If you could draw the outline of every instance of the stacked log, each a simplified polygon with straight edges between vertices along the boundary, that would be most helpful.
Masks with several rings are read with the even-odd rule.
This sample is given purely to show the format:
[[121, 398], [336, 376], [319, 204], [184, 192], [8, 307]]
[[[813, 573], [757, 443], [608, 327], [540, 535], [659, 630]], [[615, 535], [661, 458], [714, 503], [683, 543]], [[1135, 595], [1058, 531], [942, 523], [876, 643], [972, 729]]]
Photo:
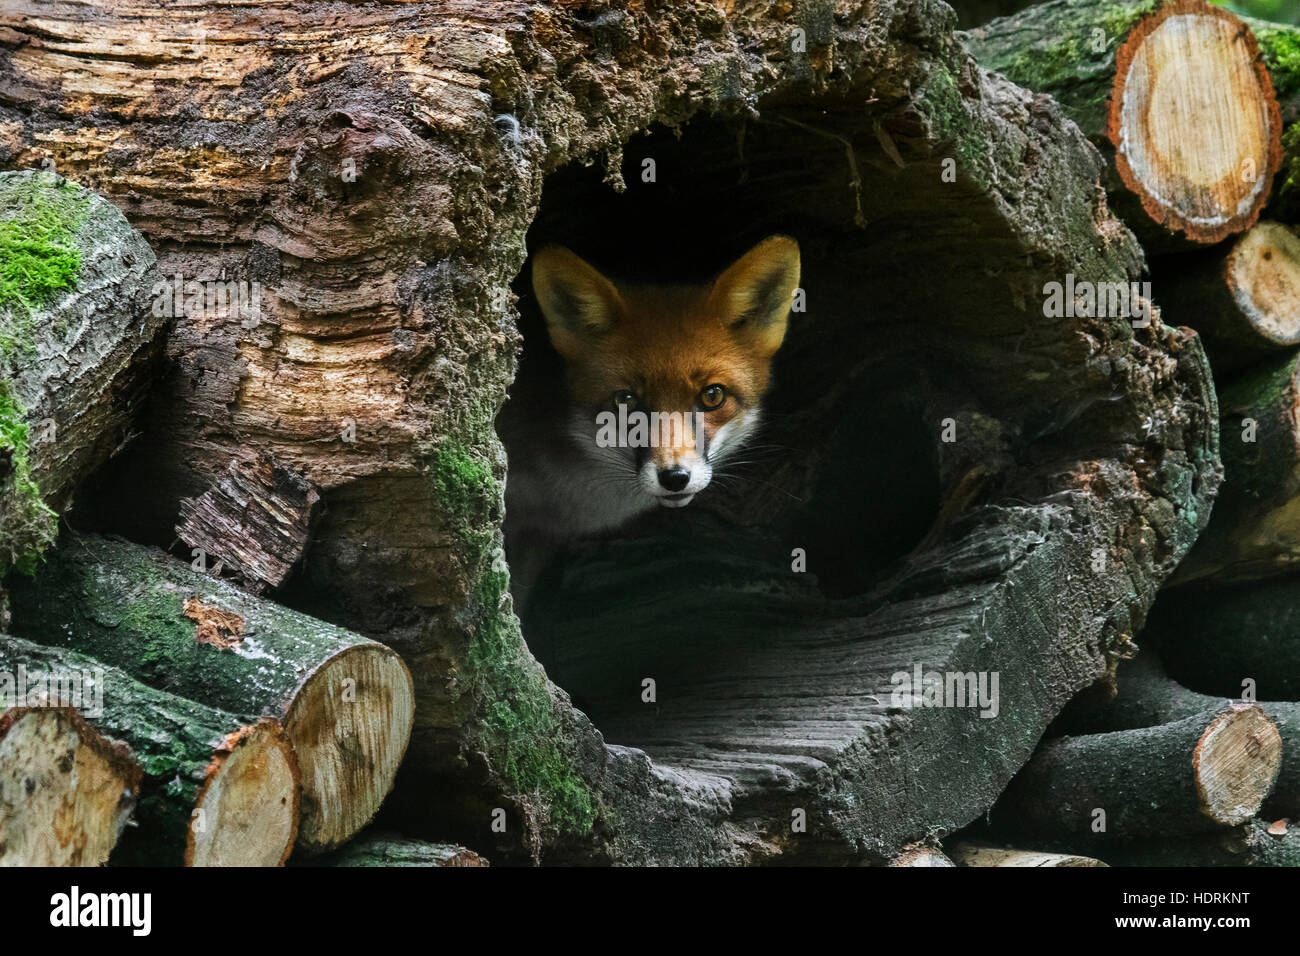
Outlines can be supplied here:
[[[0, 754], [4, 785], [0, 790], [0, 832], [5, 833], [0, 859], [14, 863], [84, 865], [102, 862], [121, 829], [120, 802], [130, 805], [138, 785], [135, 822], [112, 857], [113, 863], [200, 866], [273, 866], [283, 864], [292, 850], [299, 819], [299, 772], [293, 749], [278, 721], [266, 718], [251, 722], [227, 712], [148, 687], [123, 672], [77, 653], [0, 635], [0, 672], [42, 677], [44, 686], [77, 684], [82, 695], [76, 708], [94, 715], [84, 722], [58, 694], [47, 702], [61, 707], [18, 706], [0, 716]], [[71, 773], [84, 765], [83, 748], [90, 748], [99, 758], [93, 777], [67, 792]], [[50, 843], [85, 847], [80, 857], [59, 854]], [[99, 734], [126, 744], [105, 745]], [[30, 775], [17, 778], [25, 766]]]
[[128, 672], [146, 684], [229, 712], [280, 719], [295, 749], [303, 781], [302, 814], [297, 843], [310, 853], [335, 848], [366, 826], [391, 788], [410, 735], [413, 710], [411, 677], [400, 657], [385, 645], [253, 596], [158, 551], [110, 538], [69, 533], [34, 577], [12, 583], [13, 622], [22, 635], [59, 647], [72, 648]]
[[[1052, 95], [1111, 162], [1107, 189], [1116, 210], [1139, 235], [1148, 251], [1209, 245], [1251, 228], [1269, 201], [1275, 176], [1282, 165], [1282, 119], [1273, 84], [1252, 30], [1235, 15], [1204, 0], [1113, 2], [1106, 0], [1050, 0], [966, 33], [967, 46], [985, 68], [1000, 72], [1033, 91]], [[1211, 136], [1201, 135], [1207, 125], [1221, 132]]]
[[1017, 831], [1060, 839], [1069, 836], [1123, 841], [1180, 836], [1243, 824], [1258, 812], [1278, 776], [1282, 758], [1282, 739], [1270, 718], [1256, 705], [1227, 703], [1169, 723], [1148, 727], [1059, 739], [1047, 743], [1018, 774], [995, 809], [995, 821]]

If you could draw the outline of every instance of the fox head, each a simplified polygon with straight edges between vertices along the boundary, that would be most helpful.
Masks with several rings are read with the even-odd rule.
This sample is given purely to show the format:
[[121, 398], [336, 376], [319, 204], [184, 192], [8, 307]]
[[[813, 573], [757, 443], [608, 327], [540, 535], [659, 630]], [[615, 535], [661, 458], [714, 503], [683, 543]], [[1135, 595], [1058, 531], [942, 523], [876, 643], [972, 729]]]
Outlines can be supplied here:
[[[786, 236], [772, 236], [757, 245], [708, 284], [687, 286], [634, 286], [613, 282], [569, 250], [551, 245], [535, 253], [531, 281], [554, 347], [563, 358], [572, 413], [568, 429], [611, 483], [626, 481], [630, 495], [639, 496], [644, 504], [683, 507], [712, 480], [715, 468], [757, 428], [760, 402], [768, 388], [771, 362], [784, 337], [793, 295], [801, 279], [798, 243]], [[651, 443], [633, 440], [631, 448], [597, 440], [601, 422], [620, 415], [625, 422], [636, 411], [664, 427], [650, 427]]]

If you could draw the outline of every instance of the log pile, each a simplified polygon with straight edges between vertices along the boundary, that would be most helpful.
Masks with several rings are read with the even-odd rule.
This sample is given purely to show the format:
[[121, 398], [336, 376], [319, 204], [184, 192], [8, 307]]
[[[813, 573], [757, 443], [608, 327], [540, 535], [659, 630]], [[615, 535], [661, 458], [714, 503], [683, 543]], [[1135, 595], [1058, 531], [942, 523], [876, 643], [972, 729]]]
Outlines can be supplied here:
[[[60, 807], [77, 806], [83, 861], [282, 864], [287, 857], [343, 865], [476, 865], [478, 846], [496, 862], [1052, 866], [1108, 864], [1155, 836], [1259, 862], [1291, 858], [1290, 837], [1258, 814], [1292, 802], [1294, 717], [1275, 657], [1288, 635], [1263, 630], [1232, 666], [1281, 703], [1258, 703], [1192, 681], [1209, 641], [1159, 640], [1186, 693], [1134, 723], [1038, 741], [1071, 699], [1125, 685], [1127, 664], [1159, 591], [1211, 525], [1183, 573], [1234, 586], [1286, 565], [1291, 501], [1297, 244], [1290, 214], [1292, 90], [1276, 35], [1199, 0], [1055, 0], [959, 37], [946, 4], [909, 0], [755, 5], [556, 3], [387, 3], [322, 14], [317, 3], [269, 5], [236, 15], [217, 0], [55, 4], [18, 0], [0, 13], [0, 164], [54, 166], [118, 205], [158, 258], [145, 305], [95, 328], [114, 341], [78, 364], [104, 370], [67, 400], [88, 422], [25, 446], [59, 377], [4, 369], [25, 410], [1, 440], [0, 483], [43, 490], [12, 556], [1, 668], [101, 669], [122, 692], [98, 715], [60, 700], [12, 706], [6, 744], [41, 774], [41, 800], [21, 809], [4, 788], [0, 806], [28, 834], [10, 853], [64, 863], [39, 832]], [[726, 258], [719, 246], [783, 230], [800, 238], [808, 299], [779, 355], [764, 444], [683, 514], [654, 514], [628, 533], [560, 553], [520, 622], [499, 535], [508, 465], [493, 427], [529, 331], [527, 252], [552, 241], [660, 273], [670, 255], [705, 273]], [[1225, 448], [1228, 486], [1216, 515], [1220, 438], [1250, 418], [1264, 457]], [[986, 815], [1003, 844], [932, 845]], [[63, 743], [93, 771], [71, 783], [53, 750]], [[390, 792], [383, 831], [359, 836]], [[80, 64], [75, 85], [60, 80], [69, 55]], [[1207, 110], [1223, 136], [1198, 135]]]

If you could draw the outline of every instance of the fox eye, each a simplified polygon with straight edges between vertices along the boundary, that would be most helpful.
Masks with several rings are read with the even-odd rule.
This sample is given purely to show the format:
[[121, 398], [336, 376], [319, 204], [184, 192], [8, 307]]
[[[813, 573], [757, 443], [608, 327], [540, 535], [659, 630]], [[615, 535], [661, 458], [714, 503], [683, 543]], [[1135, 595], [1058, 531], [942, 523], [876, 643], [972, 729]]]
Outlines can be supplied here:
[[637, 397], [632, 391], [624, 389], [616, 391], [611, 395], [611, 404], [616, 411], [619, 406], [627, 406], [629, 411], [634, 410], [640, 402]]
[[716, 410], [725, 402], [727, 395], [725, 387], [720, 384], [713, 384], [703, 388], [698, 397], [699, 403], [704, 410]]

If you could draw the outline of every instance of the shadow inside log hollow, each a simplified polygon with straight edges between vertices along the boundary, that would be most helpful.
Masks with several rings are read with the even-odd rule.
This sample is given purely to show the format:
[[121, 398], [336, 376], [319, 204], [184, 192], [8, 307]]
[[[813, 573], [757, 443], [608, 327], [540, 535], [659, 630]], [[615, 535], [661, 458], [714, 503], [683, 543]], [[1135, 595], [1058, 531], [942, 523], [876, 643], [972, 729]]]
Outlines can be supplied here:
[[[551, 242], [569, 247], [608, 275], [636, 282], [706, 281], [759, 240], [776, 232], [794, 236], [800, 242], [807, 310], [793, 313], [764, 404], [764, 427], [688, 508], [652, 513], [610, 539], [577, 543], [551, 560], [528, 593], [523, 632], [534, 655], [612, 742], [650, 747], [657, 737], [729, 735], [738, 722], [762, 721], [782, 709], [781, 698], [825, 688], [832, 699], [858, 698], [870, 710], [885, 674], [848, 669], [832, 682], [824, 671], [835, 657], [807, 653], [818, 640], [850, 649], [858, 635], [841, 620], [884, 602], [917, 545], [933, 551], [954, 515], [940, 516], [943, 502], [984, 487], [997, 463], [972, 484], [969, 461], [940, 461], [945, 418], [978, 413], [957, 365], [949, 361], [913, 292], [939, 282], [895, 261], [906, 219], [887, 216], [869, 229], [858, 224], [858, 196], [842, 144], [777, 122], [758, 124], [698, 123], [679, 138], [664, 131], [628, 143], [622, 168], [627, 190], [617, 194], [594, 168], [564, 167], [549, 179], [527, 244], [531, 253]], [[525, 340], [521, 377], [559, 382], [563, 371], [533, 299], [527, 268], [517, 283]], [[666, 730], [672, 716], [704, 718]], [[646, 679], [655, 682], [655, 706], [647, 706]], [[839, 707], [813, 701], [806, 716]], [[653, 161], [654, 182], [642, 181], [649, 160]]]

